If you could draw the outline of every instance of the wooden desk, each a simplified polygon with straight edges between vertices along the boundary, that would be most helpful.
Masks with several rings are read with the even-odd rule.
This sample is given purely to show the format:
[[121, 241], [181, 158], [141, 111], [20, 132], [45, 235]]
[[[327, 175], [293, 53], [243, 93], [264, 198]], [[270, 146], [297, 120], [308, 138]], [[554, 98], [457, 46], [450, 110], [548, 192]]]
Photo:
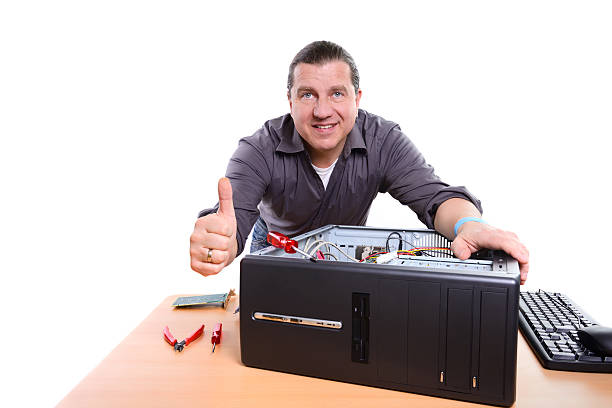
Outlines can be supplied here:
[[[275, 407], [279, 406], [356, 407], [479, 407], [483, 405], [344, 383], [245, 367], [240, 360], [239, 333], [239, 317], [233, 313], [237, 304], [236, 298], [231, 299], [227, 311], [219, 308], [173, 310], [170, 305], [178, 296], [169, 296], [86, 377], [59, 403], [60, 407], [225, 407]], [[518, 349], [517, 399], [514, 406], [521, 407], [608, 407], [612, 406], [612, 374], [560, 372], [543, 369], [520, 334]], [[176, 352], [163, 340], [162, 329], [167, 324], [178, 341], [189, 335], [201, 324], [206, 324], [204, 335], [184, 349], [181, 353]], [[211, 353], [211, 331], [217, 321], [223, 323], [222, 343]]]

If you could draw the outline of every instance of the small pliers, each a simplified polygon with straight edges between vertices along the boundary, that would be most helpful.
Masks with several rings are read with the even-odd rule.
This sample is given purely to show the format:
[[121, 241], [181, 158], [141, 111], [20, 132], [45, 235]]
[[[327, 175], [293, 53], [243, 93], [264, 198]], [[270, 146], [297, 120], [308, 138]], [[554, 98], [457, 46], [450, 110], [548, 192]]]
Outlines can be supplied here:
[[165, 339], [170, 345], [174, 347], [175, 351], [181, 352], [183, 348], [190, 344], [193, 341], [202, 335], [204, 330], [205, 325], [203, 325], [197, 330], [189, 337], [180, 342], [177, 341], [170, 332], [168, 326], [164, 326], [163, 333]]

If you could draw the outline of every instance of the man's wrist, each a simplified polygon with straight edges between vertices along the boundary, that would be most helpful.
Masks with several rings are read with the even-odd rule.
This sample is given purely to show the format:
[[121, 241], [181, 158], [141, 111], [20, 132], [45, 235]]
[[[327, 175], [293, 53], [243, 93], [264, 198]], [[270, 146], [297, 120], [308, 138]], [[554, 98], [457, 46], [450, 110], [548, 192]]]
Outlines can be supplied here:
[[478, 217], [463, 217], [457, 221], [454, 227], [454, 232], [456, 237], [457, 236], [459, 228], [465, 223], [470, 221], [475, 222], [479, 222], [485, 224], [487, 224], [482, 218]]

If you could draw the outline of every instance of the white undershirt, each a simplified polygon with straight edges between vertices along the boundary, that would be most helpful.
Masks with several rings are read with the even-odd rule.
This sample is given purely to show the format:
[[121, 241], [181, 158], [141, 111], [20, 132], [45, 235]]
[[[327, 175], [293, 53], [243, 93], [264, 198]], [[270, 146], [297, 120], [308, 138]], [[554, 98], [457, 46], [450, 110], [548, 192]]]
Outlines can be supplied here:
[[326, 189], [327, 185], [328, 185], [329, 179], [332, 173], [336, 163], [338, 159], [336, 159], [329, 167], [325, 168], [320, 168], [311, 163], [312, 166], [315, 170], [321, 179], [325, 189]]

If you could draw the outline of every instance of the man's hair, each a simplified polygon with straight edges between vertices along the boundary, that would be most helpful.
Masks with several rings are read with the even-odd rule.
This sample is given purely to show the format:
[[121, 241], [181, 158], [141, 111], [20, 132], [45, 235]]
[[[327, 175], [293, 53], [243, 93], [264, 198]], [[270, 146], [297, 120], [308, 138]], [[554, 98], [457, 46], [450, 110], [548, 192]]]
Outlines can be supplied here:
[[297, 53], [290, 65], [287, 86], [288, 92], [290, 93], [294, 80], [294, 71], [296, 66], [301, 63], [321, 65], [328, 62], [337, 61], [343, 61], [350, 66], [352, 83], [355, 89], [357, 95], [359, 88], [359, 74], [353, 58], [344, 48], [334, 43], [327, 41], [316, 41], [309, 44]]

